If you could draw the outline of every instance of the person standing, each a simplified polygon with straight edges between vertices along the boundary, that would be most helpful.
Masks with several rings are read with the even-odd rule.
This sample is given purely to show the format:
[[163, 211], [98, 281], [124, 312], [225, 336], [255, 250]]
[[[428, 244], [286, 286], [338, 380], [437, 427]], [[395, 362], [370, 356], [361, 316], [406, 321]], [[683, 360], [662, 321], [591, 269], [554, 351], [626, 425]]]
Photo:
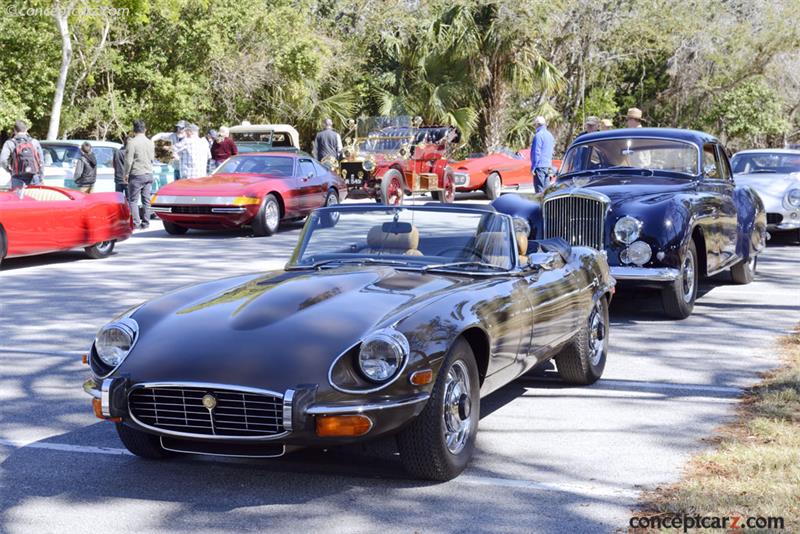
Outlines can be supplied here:
[[0, 152], [0, 166], [11, 174], [11, 190], [20, 189], [29, 185], [37, 185], [42, 183], [44, 155], [40, 143], [28, 134], [28, 126], [23, 120], [17, 120], [14, 125], [14, 136], [4, 143]]
[[97, 162], [96, 157], [89, 142], [83, 142], [80, 148], [80, 156], [77, 161], [74, 170], [73, 179], [81, 192], [88, 194], [92, 193], [96, 181], [97, 171]]
[[532, 143], [530, 152], [531, 160], [531, 170], [533, 177], [534, 190], [538, 193], [544, 191], [549, 184], [549, 177], [552, 167], [552, 160], [554, 148], [554, 136], [547, 130], [546, 123], [544, 116], [538, 116], [535, 118], [536, 130]]
[[187, 123], [183, 120], [179, 120], [176, 124], [174, 132], [169, 135], [168, 139], [171, 145], [174, 165], [175, 166], [174, 173], [174, 179], [179, 181], [182, 177], [180, 171], [180, 159], [177, 152], [180, 146], [186, 138], [186, 134], [185, 132]]
[[[128, 185], [127, 197], [133, 219], [134, 227], [142, 229], [149, 227], [150, 213], [150, 201], [153, 178], [153, 172], [152, 163], [155, 158], [155, 148], [153, 142], [145, 136], [146, 130], [144, 122], [136, 119], [133, 124], [134, 137], [128, 140], [125, 157], [124, 178]], [[138, 203], [140, 199], [143, 207], [143, 213], [140, 219]]]
[[599, 118], [595, 116], [589, 116], [584, 123], [584, 127], [583, 131], [576, 136], [579, 137], [585, 134], [600, 131], [600, 127], [601, 123]]
[[338, 160], [343, 148], [340, 134], [333, 129], [333, 121], [329, 118], [324, 120], [324, 129], [317, 133], [315, 138], [312, 152], [314, 157], [319, 161], [321, 161], [328, 157], [332, 157]]
[[225, 126], [220, 126], [217, 137], [211, 148], [212, 164], [214, 168], [220, 165], [229, 158], [238, 154], [238, 148], [230, 135], [229, 129]]
[[180, 143], [177, 149], [177, 153], [180, 159], [180, 170], [182, 179], [187, 178], [195, 178], [207, 175], [207, 170], [208, 160], [211, 159], [211, 155], [208, 144], [204, 137], [199, 137], [199, 127], [194, 124], [189, 124], [186, 129], [186, 137], [182, 143]]
[[641, 109], [634, 107], [628, 109], [626, 117], [626, 126], [629, 128], [641, 128], [643, 121], [643, 114]]
[[610, 130], [614, 128], [613, 122], [609, 119], [606, 118], [601, 120], [601, 126], [600, 131], [605, 131]]
[[127, 199], [127, 183], [125, 179], [125, 163], [127, 136], [123, 134], [122, 147], [114, 151], [113, 160], [115, 191], [122, 193]]

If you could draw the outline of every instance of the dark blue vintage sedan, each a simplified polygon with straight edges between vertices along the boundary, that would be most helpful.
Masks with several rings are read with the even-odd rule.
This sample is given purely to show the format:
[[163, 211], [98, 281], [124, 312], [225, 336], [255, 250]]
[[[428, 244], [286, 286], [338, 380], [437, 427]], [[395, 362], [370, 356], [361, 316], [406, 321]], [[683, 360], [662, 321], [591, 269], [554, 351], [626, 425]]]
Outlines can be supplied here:
[[580, 136], [568, 148], [557, 180], [540, 196], [529, 200], [512, 194], [502, 197], [493, 204], [498, 211], [528, 218], [535, 237], [562, 237], [573, 245], [589, 246], [606, 251], [612, 274], [622, 285], [652, 286], [660, 289], [665, 314], [678, 320], [691, 315], [697, 293], [699, 277], [713, 275], [728, 269], [735, 283], [745, 284], [751, 282], [756, 266], [756, 257], [766, 244], [766, 217], [762, 202], [750, 187], [736, 186], [729, 160], [729, 153], [717, 138], [701, 132], [677, 129], [639, 128], [599, 132]]

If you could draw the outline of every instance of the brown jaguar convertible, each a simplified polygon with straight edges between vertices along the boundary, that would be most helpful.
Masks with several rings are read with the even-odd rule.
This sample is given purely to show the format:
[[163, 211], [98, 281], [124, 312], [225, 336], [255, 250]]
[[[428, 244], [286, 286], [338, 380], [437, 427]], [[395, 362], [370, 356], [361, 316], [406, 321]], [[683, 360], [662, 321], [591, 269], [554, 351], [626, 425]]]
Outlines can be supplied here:
[[115, 422], [120, 439], [133, 454], [159, 460], [180, 453], [259, 457], [279, 456], [299, 447], [323, 447], [395, 435], [404, 468], [415, 477], [444, 481], [460, 474], [472, 456], [480, 415], [480, 398], [553, 358], [563, 381], [590, 385], [602, 375], [608, 346], [608, 307], [614, 284], [604, 256], [591, 248], [571, 247], [563, 240], [529, 241], [528, 223], [487, 206], [377, 206], [373, 204], [321, 208], [309, 216], [292, 258], [283, 271], [228, 278], [176, 291], [132, 309], [100, 329], [88, 357], [93, 375], [84, 383], [98, 417]]

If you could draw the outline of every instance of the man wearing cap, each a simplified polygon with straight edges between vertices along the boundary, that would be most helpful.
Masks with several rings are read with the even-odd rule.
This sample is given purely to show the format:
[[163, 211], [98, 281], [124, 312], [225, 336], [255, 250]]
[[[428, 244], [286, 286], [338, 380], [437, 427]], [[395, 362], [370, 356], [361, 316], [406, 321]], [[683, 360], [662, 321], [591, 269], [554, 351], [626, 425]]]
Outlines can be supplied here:
[[530, 152], [531, 162], [531, 170], [533, 177], [533, 183], [535, 192], [542, 192], [549, 185], [549, 176], [552, 166], [552, 160], [554, 148], [554, 136], [547, 130], [545, 117], [541, 116], [535, 117], [536, 132], [533, 138]]
[[626, 117], [626, 126], [629, 128], [642, 128], [643, 118], [642, 110], [635, 107], [633, 107], [628, 109]]
[[607, 119], [602, 119], [601, 122], [600, 130], [603, 131], [609, 130], [614, 128], [613, 122], [609, 119], [605, 118]]
[[589, 116], [586, 120], [584, 124], [584, 130], [577, 136], [579, 137], [585, 134], [600, 131], [600, 119], [595, 116]]
[[175, 166], [174, 175], [174, 179], [177, 180], [181, 179], [179, 159], [177, 151], [179, 145], [185, 140], [186, 136], [185, 131], [187, 124], [185, 120], [179, 120], [175, 127], [175, 131], [169, 135], [168, 139], [171, 144], [173, 158]]

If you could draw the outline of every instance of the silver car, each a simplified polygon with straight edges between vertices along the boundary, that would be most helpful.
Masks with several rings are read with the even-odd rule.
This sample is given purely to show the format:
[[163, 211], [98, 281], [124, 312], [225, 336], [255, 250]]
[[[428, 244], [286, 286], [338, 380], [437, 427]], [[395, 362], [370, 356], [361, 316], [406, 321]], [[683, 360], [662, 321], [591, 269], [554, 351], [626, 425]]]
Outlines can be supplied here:
[[768, 230], [772, 232], [783, 231], [795, 231], [796, 239], [800, 241], [800, 150], [780, 149], [755, 149], [736, 152], [731, 161], [737, 185], [746, 185], [752, 187], [763, 201], [767, 215]]

